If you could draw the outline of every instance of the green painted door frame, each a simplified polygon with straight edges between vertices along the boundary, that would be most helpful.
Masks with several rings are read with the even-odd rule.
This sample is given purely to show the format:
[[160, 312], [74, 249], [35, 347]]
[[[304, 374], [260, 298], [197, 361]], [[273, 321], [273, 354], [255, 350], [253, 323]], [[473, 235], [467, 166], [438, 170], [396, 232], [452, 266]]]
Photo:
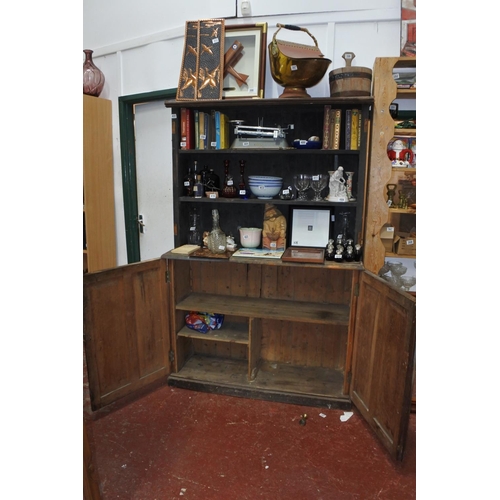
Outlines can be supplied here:
[[122, 178], [127, 255], [128, 264], [141, 261], [140, 254], [139, 234], [137, 221], [138, 215], [137, 192], [136, 158], [135, 139], [135, 105], [155, 101], [162, 101], [176, 98], [177, 88], [118, 97], [120, 134]]

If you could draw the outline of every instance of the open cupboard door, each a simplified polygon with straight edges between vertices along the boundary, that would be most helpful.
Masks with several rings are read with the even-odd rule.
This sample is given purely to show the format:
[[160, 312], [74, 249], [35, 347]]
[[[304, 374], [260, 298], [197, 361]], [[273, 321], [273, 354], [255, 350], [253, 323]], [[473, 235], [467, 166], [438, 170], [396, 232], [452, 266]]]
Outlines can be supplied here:
[[83, 302], [84, 336], [92, 410], [96, 410], [162, 379], [166, 380], [170, 372], [169, 352], [170, 348], [167, 308], [166, 259], [156, 259], [84, 275]]
[[356, 309], [353, 354], [352, 377], [350, 387], [350, 394], [352, 401], [395, 460], [402, 460], [406, 441], [411, 405], [413, 364], [414, 360], [416, 329], [416, 301], [414, 297], [391, 286], [384, 280], [369, 271], [360, 272], [359, 293]]

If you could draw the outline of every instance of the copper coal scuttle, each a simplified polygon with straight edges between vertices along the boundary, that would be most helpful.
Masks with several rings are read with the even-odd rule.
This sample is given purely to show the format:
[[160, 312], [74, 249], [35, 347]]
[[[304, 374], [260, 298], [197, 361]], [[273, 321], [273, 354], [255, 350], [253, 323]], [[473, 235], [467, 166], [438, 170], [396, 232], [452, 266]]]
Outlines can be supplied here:
[[[291, 25], [278, 24], [277, 25], [278, 29], [275, 33], [271, 42], [268, 47], [271, 75], [275, 82], [285, 87], [284, 91], [279, 98], [310, 98], [305, 89], [317, 85], [325, 75], [328, 67], [332, 61], [324, 57], [318, 47], [317, 39], [305, 28]], [[315, 45], [311, 46], [276, 39], [276, 36], [282, 28], [295, 31], [303, 31], [309, 35], [313, 40]]]

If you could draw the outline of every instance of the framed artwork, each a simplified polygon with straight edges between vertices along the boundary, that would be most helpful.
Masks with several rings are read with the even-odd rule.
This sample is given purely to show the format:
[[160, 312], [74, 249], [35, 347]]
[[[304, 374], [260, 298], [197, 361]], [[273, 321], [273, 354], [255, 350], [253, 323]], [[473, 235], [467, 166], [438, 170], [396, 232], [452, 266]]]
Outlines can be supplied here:
[[330, 237], [331, 217], [331, 211], [328, 209], [305, 209], [293, 208], [291, 212], [291, 225], [290, 247], [308, 247], [325, 248]]
[[250, 98], [264, 98], [265, 70], [267, 43], [267, 23], [260, 23], [236, 26], [225, 26], [223, 83], [222, 94], [223, 99]]

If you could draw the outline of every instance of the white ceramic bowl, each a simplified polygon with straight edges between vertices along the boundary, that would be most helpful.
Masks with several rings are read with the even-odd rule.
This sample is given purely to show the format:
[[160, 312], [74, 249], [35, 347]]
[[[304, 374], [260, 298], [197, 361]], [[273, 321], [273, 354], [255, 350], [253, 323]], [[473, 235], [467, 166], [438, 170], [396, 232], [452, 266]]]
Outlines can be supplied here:
[[261, 241], [261, 237], [262, 229], [258, 228], [251, 227], [249, 228], [239, 228], [241, 246], [247, 248], [256, 248], [260, 245]]
[[282, 177], [270, 176], [263, 176], [255, 175], [252, 175], [248, 176], [249, 181], [250, 180], [258, 180], [263, 181], [261, 180], [268, 181], [281, 181], [283, 180]]
[[249, 184], [250, 190], [257, 198], [262, 199], [270, 199], [277, 195], [280, 191], [282, 186], [282, 182], [276, 185], [274, 185], [258, 184], [257, 185]]

